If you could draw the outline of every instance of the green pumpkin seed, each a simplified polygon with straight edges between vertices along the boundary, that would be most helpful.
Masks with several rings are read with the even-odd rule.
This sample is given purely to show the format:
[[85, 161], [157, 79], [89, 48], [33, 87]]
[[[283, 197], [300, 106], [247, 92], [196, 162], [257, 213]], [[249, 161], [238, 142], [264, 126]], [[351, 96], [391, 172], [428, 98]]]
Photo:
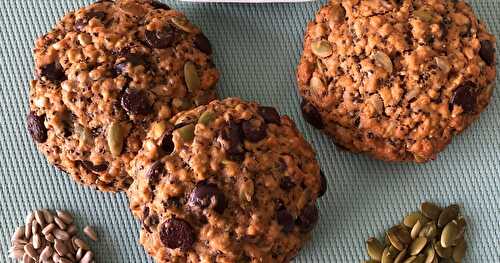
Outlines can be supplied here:
[[441, 246], [445, 248], [451, 247], [455, 242], [457, 237], [458, 231], [458, 227], [457, 222], [453, 221], [446, 225], [442, 231], [441, 237], [440, 242], [441, 240]]
[[465, 252], [467, 247], [465, 242], [466, 241], [462, 239], [456, 246], [453, 250], [452, 257], [455, 263], [460, 263], [465, 255]]
[[418, 220], [414, 225], [411, 230], [410, 235], [412, 239], [415, 239], [421, 231], [423, 226], [422, 221], [420, 220]]
[[457, 218], [458, 216], [459, 210], [459, 206], [455, 204], [454, 204], [445, 208], [441, 213], [438, 219], [438, 227], [443, 227], [453, 220]]
[[447, 248], [443, 248], [441, 245], [440, 241], [436, 241], [434, 244], [434, 248], [437, 254], [442, 258], [451, 258], [453, 250], [451, 247]]
[[215, 118], [215, 114], [211, 111], [210, 111], [206, 110], [208, 111], [203, 112], [200, 116], [198, 120], [198, 123], [200, 123], [206, 126], [212, 122]]
[[196, 30], [196, 28], [188, 21], [186, 17], [180, 16], [179, 17], [175, 17], [171, 19], [171, 21], [175, 26], [184, 31], [190, 33], [194, 33]]
[[420, 208], [423, 215], [428, 218], [433, 220], [437, 220], [442, 211], [442, 209], [438, 206], [430, 202], [424, 202], [421, 204], [421, 208]]
[[120, 155], [122, 151], [124, 138], [125, 136], [124, 127], [118, 122], [113, 122], [109, 125], [107, 135], [107, 140], [108, 146], [112, 155], [114, 156], [118, 156]]
[[390, 248], [386, 247], [383, 252], [382, 254], [381, 263], [393, 263], [394, 258], [389, 251], [389, 249]]
[[402, 263], [403, 261], [406, 257], [407, 253], [407, 249], [402, 250], [404, 251], [399, 252], [399, 253], [395, 259], [393, 263]]
[[425, 253], [425, 255], [426, 257], [424, 262], [427, 263], [432, 263], [436, 258], [436, 253], [432, 245], [430, 245], [426, 248]]
[[187, 143], [191, 142], [194, 138], [195, 124], [191, 124], [193, 123], [189, 124], [177, 129], [176, 131], [185, 143]]
[[411, 243], [411, 238], [410, 234], [405, 228], [398, 225], [399, 226], [395, 226], [388, 230], [387, 234], [390, 244], [400, 251], [401, 251], [407, 246]]
[[371, 237], [366, 241], [367, 249], [368, 254], [371, 259], [375, 260], [380, 261], [382, 257], [382, 255], [384, 248], [381, 242], [377, 239], [373, 237]]
[[432, 21], [433, 19], [433, 13], [430, 11], [423, 8], [419, 8], [421, 9], [414, 11], [414, 13], [415, 17], [419, 18], [419, 19], [428, 23]]
[[187, 110], [193, 107], [192, 101], [190, 99], [186, 98], [174, 98], [172, 101], [172, 105], [176, 108], [181, 110]]
[[403, 219], [403, 223], [406, 227], [411, 228], [417, 223], [417, 221], [421, 220], [423, 217], [423, 216], [420, 212], [416, 211], [409, 214]]
[[198, 75], [196, 66], [193, 62], [189, 61], [185, 63], [184, 68], [184, 76], [186, 85], [188, 90], [192, 93], [200, 89], [201, 83], [200, 79]]
[[199, 95], [194, 98], [194, 101], [196, 106], [205, 105], [209, 103], [211, 101], [215, 99], [215, 97], [213, 93], [209, 91], [208, 92], [204, 92], [204, 93]]
[[426, 245], [427, 243], [427, 239], [424, 237], [419, 237], [413, 241], [408, 250], [411, 256], [412, 255], [416, 255], [420, 253]]
[[324, 58], [329, 57], [332, 53], [333, 52], [331, 44], [326, 40], [317, 40], [311, 44], [311, 49], [313, 53], [314, 54], [319, 57]]
[[436, 224], [432, 221], [430, 222], [428, 222], [422, 229], [419, 234], [419, 236], [421, 236], [425, 237], [429, 239], [433, 239], [437, 234], [437, 228]]

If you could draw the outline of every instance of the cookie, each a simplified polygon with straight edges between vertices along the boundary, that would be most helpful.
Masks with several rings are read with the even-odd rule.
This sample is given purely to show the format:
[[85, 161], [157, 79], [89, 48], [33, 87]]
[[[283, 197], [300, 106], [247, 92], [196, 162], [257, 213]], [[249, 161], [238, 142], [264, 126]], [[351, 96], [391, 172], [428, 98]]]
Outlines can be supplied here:
[[318, 219], [317, 199], [326, 192], [326, 181], [315, 158], [315, 152], [298, 131], [290, 118], [279, 115], [276, 109], [242, 101], [234, 97], [221, 101], [217, 101], [177, 115], [168, 121], [164, 120], [155, 123], [149, 131], [143, 147], [131, 164], [131, 174], [135, 179], [128, 192], [132, 213], [142, 221], [140, 242], [157, 262], [289, 262], [297, 253], [309, 236]]
[[386, 0], [348, 1], [332, 0], [318, 11], [314, 20], [308, 24], [304, 41], [304, 50], [297, 71], [298, 87], [303, 100], [301, 107], [304, 117], [312, 126], [323, 131], [332, 137], [337, 145], [350, 151], [365, 153], [382, 160], [424, 162], [432, 160], [451, 142], [452, 138], [472, 124], [489, 103], [496, 75], [495, 37], [487, 31], [486, 27], [475, 15], [471, 7], [462, 0], [437, 0], [433, 1], [415, 0]]
[[29, 132], [41, 151], [51, 163], [70, 174], [75, 180], [85, 185], [94, 186], [103, 191], [118, 191], [126, 189], [132, 183], [126, 167], [140, 149], [148, 126], [158, 118], [168, 118], [178, 112], [208, 103], [216, 97], [214, 86], [220, 76], [211, 59], [212, 50], [208, 40], [200, 29], [190, 23], [183, 14], [159, 2], [151, 1], [118, 0], [118, 1], [100, 1], [65, 15], [51, 31], [38, 39], [34, 48], [36, 79], [31, 82], [30, 95], [30, 111], [27, 123]]

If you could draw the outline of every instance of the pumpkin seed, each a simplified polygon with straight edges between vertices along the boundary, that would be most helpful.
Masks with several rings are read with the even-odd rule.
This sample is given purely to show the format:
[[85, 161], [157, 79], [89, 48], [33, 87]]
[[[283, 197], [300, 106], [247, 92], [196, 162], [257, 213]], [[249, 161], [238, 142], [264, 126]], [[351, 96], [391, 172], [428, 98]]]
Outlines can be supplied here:
[[419, 18], [419, 19], [428, 23], [432, 21], [433, 19], [433, 13], [430, 11], [423, 8], [419, 8], [421, 9], [414, 11], [414, 13], [415, 17]]
[[458, 227], [458, 231], [456, 239], [459, 240], [463, 238], [465, 233], [466, 223], [465, 218], [461, 216], [454, 220], [456, 223]]
[[436, 253], [432, 245], [430, 245], [426, 248], [425, 252], [426, 260], [425, 258], [425, 263], [432, 263], [436, 258], [435, 253], [436, 255]]
[[425, 256], [423, 255], [418, 255], [416, 259], [415, 258], [414, 263], [424, 263], [425, 259]]
[[384, 250], [384, 248], [381, 242], [377, 239], [373, 237], [372, 237], [368, 239], [366, 243], [367, 247], [367, 251], [370, 258], [374, 260], [380, 261], [382, 257], [382, 254]]
[[442, 247], [440, 241], [436, 241], [434, 244], [434, 248], [437, 254], [442, 258], [451, 258], [453, 250], [451, 247], [447, 248]]
[[114, 156], [118, 156], [121, 154], [123, 146], [124, 143], [123, 143], [125, 135], [124, 128], [123, 128], [121, 123], [117, 122], [112, 122], [108, 128], [107, 139], [108, 146], [112, 155]]
[[340, 4], [335, 4], [330, 7], [330, 13], [329, 20], [338, 23], [342, 22], [345, 20], [346, 12], [345, 8]]
[[421, 220], [423, 217], [422, 213], [417, 211], [409, 214], [403, 219], [403, 223], [406, 227], [411, 228], [417, 223], [417, 221]]
[[194, 33], [196, 30], [196, 28], [188, 21], [186, 17], [182, 16], [178, 16], [180, 17], [175, 17], [171, 19], [171, 21], [175, 26], [184, 31], [190, 33]]
[[465, 255], [466, 245], [465, 240], [462, 239], [456, 246], [453, 250], [452, 257], [455, 263], [460, 263]]
[[438, 227], [443, 227], [453, 220], [457, 218], [458, 217], [459, 209], [458, 205], [454, 204], [447, 207], [443, 210], [439, 216], [438, 221]]
[[428, 222], [422, 229], [419, 234], [419, 236], [421, 236], [425, 237], [429, 239], [433, 239], [437, 234], [437, 227], [434, 221], [430, 221], [432, 222]]
[[198, 120], [198, 123], [200, 123], [206, 126], [212, 122], [215, 118], [215, 114], [211, 111], [210, 111], [206, 110], [208, 111], [203, 112], [200, 116]]
[[442, 231], [441, 238], [441, 246], [445, 248], [451, 247], [455, 242], [458, 232], [458, 226], [455, 221], [452, 221], [445, 226]]
[[365, 260], [364, 263], [377, 263], [380, 261], [372, 260]]
[[413, 241], [408, 250], [411, 256], [412, 255], [416, 255], [420, 253], [426, 245], [427, 243], [427, 239], [424, 237], [419, 237]]
[[372, 59], [374, 60], [376, 65], [383, 68], [387, 73], [392, 74], [393, 70], [393, 64], [391, 60], [388, 55], [383, 52], [379, 51], [375, 51], [372, 55]]
[[421, 220], [418, 220], [414, 225], [412, 228], [412, 229], [410, 233], [412, 239], [414, 239], [418, 236], [422, 229], [423, 225]]
[[411, 243], [411, 238], [410, 234], [407, 230], [400, 226], [394, 226], [387, 232], [387, 236], [389, 240], [389, 241], [394, 247], [400, 251], [402, 251], [405, 247]]
[[393, 263], [394, 260], [393, 257], [389, 251], [389, 249], [390, 248], [386, 247], [383, 252], [382, 254], [381, 263]]
[[423, 215], [428, 218], [433, 220], [437, 220], [442, 211], [442, 209], [438, 206], [430, 202], [424, 202], [421, 204], [421, 208], [420, 208]]
[[411, 263], [415, 262], [415, 261], [417, 257], [416, 256], [412, 256], [408, 258], [402, 263]]
[[400, 252], [397, 256], [394, 261], [394, 263], [402, 263], [403, 261], [406, 257], [407, 253], [407, 249], [404, 249], [404, 250]]
[[188, 91], [192, 93], [200, 89], [201, 83], [200, 79], [198, 75], [196, 66], [193, 62], [189, 61], [184, 64], [184, 75], [185, 81]]
[[176, 131], [185, 143], [187, 143], [191, 142], [194, 138], [195, 124], [191, 124], [193, 123], [189, 124], [177, 129]]
[[329, 57], [332, 53], [333, 52], [331, 44], [326, 40], [317, 40], [311, 44], [311, 49], [313, 53], [314, 54], [319, 57], [324, 58]]

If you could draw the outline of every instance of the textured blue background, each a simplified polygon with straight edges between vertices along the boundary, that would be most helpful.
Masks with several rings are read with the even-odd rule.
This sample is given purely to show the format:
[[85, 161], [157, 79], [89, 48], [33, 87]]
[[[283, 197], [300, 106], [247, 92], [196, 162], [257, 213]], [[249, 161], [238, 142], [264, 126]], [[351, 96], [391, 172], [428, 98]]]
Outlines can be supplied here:
[[[402, 214], [416, 209], [422, 200], [431, 200], [443, 205], [453, 202], [459, 203], [470, 223], [466, 236], [469, 246], [465, 262], [500, 262], [500, 135], [500, 98], [497, 91], [491, 104], [478, 122], [461, 136], [455, 139], [452, 145], [433, 162], [421, 165], [384, 163], [362, 156], [337, 151], [330, 140], [306, 124], [300, 116], [298, 95], [296, 91], [295, 70], [300, 54], [306, 21], [311, 19], [321, 3], [281, 4], [202, 4], [173, 2], [169, 5], [184, 11], [191, 20], [202, 28], [211, 41], [215, 51], [215, 61], [223, 74], [218, 88], [221, 97], [236, 96], [274, 106], [297, 121], [298, 127], [317, 150], [319, 159], [327, 175], [330, 187], [328, 193], [319, 203], [321, 219], [312, 239], [295, 262], [360, 262], [366, 255], [364, 241], [371, 235], [381, 236], [383, 230], [400, 220]], [[79, 186], [48, 164], [42, 155], [38, 153], [26, 131], [25, 118], [28, 107], [28, 84], [33, 75], [33, 62], [32, 51], [34, 39], [50, 29], [64, 13], [87, 4], [92, 1], [48, 0], [0, 0], [0, 242], [0, 262], [10, 262], [7, 257], [10, 235], [31, 209], [44, 207], [68, 209], [79, 218], [79, 223], [95, 225], [101, 237], [100, 241], [92, 244], [98, 262], [144, 262], [151, 261], [137, 244], [138, 225], [129, 212], [126, 195], [101, 193]], [[500, 0], [476, 0], [470, 2], [495, 35], [499, 36]]]

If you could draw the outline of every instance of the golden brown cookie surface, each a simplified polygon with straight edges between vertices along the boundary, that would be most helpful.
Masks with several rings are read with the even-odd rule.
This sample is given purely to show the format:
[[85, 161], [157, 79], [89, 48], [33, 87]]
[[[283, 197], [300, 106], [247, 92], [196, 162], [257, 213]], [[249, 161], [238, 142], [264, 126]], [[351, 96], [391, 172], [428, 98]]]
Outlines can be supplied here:
[[306, 31], [303, 55], [299, 64], [297, 75], [300, 92], [304, 99], [301, 106], [305, 119], [317, 128], [332, 136], [337, 144], [352, 151], [367, 153], [379, 159], [391, 161], [409, 161], [424, 162], [432, 159], [449, 144], [452, 138], [471, 124], [486, 107], [490, 100], [496, 74], [495, 37], [488, 32], [484, 24], [477, 19], [471, 7], [463, 1], [441, 0], [430, 1], [422, 0], [365, 0], [334, 0], [319, 10], [314, 21], [310, 22]]
[[290, 118], [279, 115], [275, 109], [232, 98], [211, 103], [177, 115], [169, 121], [165, 120], [154, 123], [149, 131], [143, 147], [131, 164], [131, 172], [135, 180], [128, 191], [131, 210], [142, 222], [140, 243], [157, 262], [287, 262], [298, 253], [318, 219], [316, 199], [325, 193], [326, 183], [315, 157], [315, 152], [298, 131]]
[[125, 169], [140, 148], [148, 127], [157, 117], [169, 117], [180, 111], [207, 103], [216, 97], [214, 87], [220, 75], [211, 61], [212, 50], [208, 40], [198, 28], [190, 23], [183, 14], [155, 1], [118, 0], [118, 1], [100, 1], [64, 16], [52, 31], [37, 40], [35, 50], [35, 68], [37, 79], [32, 81], [30, 92], [30, 112], [28, 118], [28, 129], [39, 148], [53, 164], [70, 174], [77, 181], [85, 185], [95, 186], [102, 191], [118, 191], [126, 189], [132, 182]]

